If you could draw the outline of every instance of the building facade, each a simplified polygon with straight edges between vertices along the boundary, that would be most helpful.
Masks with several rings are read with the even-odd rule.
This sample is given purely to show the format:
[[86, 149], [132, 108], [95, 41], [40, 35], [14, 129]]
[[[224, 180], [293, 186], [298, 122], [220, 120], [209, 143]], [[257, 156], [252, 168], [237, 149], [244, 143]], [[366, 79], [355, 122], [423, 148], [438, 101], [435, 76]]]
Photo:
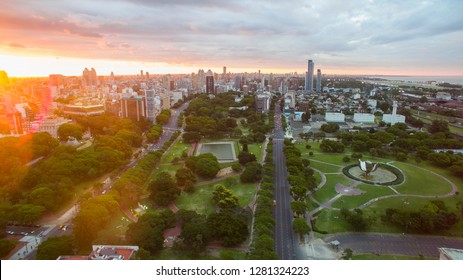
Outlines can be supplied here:
[[342, 113], [327, 112], [326, 114], [325, 112], [325, 118], [326, 122], [334, 122], [338, 123], [341, 122], [345, 122], [345, 115]]

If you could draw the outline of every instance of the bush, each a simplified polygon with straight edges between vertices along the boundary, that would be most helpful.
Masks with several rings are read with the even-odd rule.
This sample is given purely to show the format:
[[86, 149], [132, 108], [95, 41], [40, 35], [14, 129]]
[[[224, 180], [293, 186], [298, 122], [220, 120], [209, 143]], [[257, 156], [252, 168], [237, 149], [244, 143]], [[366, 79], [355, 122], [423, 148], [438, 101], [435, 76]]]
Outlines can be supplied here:
[[233, 170], [233, 171], [237, 172], [241, 171], [241, 164], [239, 163], [235, 163], [231, 166]]
[[359, 159], [363, 157], [364, 156], [360, 153], [352, 153], [351, 157], [353, 158], [351, 159]]
[[351, 160], [349, 156], [345, 156], [344, 158], [343, 156], [343, 162], [347, 162], [346, 163], [350, 161]]

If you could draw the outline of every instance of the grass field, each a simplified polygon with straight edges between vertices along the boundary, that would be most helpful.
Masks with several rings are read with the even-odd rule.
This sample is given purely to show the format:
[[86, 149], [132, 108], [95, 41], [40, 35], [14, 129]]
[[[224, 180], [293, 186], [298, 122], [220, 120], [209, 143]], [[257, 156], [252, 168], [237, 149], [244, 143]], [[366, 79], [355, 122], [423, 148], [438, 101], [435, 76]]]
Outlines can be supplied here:
[[176, 144], [172, 146], [169, 152], [165, 155], [163, 157], [161, 161], [161, 164], [168, 164], [172, 162], [172, 161], [175, 157], [180, 158], [181, 158], [182, 154], [185, 150], [187, 153], [191, 146], [190, 144], [186, 144], [180, 139]]
[[262, 159], [263, 147], [262, 149], [263, 144], [262, 143], [256, 144], [257, 143], [253, 144], [249, 144], [248, 147], [249, 152], [255, 155], [257, 160], [258, 161], [260, 161]]
[[[436, 198], [435, 196], [447, 194], [451, 191], [451, 185], [444, 179], [430, 172], [431, 171], [441, 175], [455, 183], [459, 190], [459, 194], [451, 197], [441, 199], [450, 211], [458, 211], [456, 206], [459, 201], [463, 201], [463, 178], [457, 178], [447, 170], [436, 167], [428, 162], [415, 163], [413, 159], [403, 162], [399, 162], [392, 158], [376, 158], [363, 154], [363, 160], [368, 159], [375, 162], [389, 162], [404, 172], [406, 181], [395, 189], [402, 194], [412, 194], [430, 196], [426, 198], [412, 197], [394, 197], [376, 201], [363, 210], [365, 217], [372, 218], [368, 230], [372, 232], [401, 233], [402, 229], [382, 223], [381, 218], [387, 208], [411, 209], [418, 210]], [[314, 198], [322, 203], [337, 195], [335, 188], [336, 183], [350, 184], [351, 180], [342, 174], [340, 168], [354, 162], [343, 163], [342, 158], [346, 155], [352, 155], [348, 150], [343, 154], [332, 154], [322, 153], [319, 149], [319, 142], [300, 142], [295, 145], [300, 149], [303, 158], [311, 159], [311, 167], [324, 172], [327, 179], [326, 184], [319, 190], [313, 194]], [[337, 208], [347, 207], [351, 209], [360, 206], [374, 198], [395, 194], [389, 187], [361, 184], [356, 187], [366, 192], [362, 195], [356, 196], [344, 196], [333, 203], [332, 207]], [[344, 221], [338, 210], [324, 209], [316, 215], [316, 229], [331, 233], [335, 232], [352, 231], [351, 226]], [[463, 236], [463, 220], [460, 220], [452, 229], [434, 234], [454, 236]], [[306, 144], [313, 146], [310, 150], [305, 149]], [[308, 155], [309, 151], [315, 152], [313, 156]], [[320, 179], [319, 175], [315, 173], [318, 183]], [[327, 173], [339, 173], [341, 174], [325, 174]]]
[[[341, 167], [331, 165], [320, 162], [312, 161], [310, 162], [310, 166], [324, 173], [342, 173], [341, 168]], [[310, 157], [309, 159], [311, 159]]]
[[442, 195], [447, 193], [451, 191], [451, 187], [449, 183], [443, 179], [433, 174], [428, 171], [421, 169], [411, 165], [399, 162], [394, 162], [393, 165], [397, 167], [403, 171], [405, 175], [405, 182], [401, 185], [396, 187], [397, 191], [404, 194], [410, 194], [433, 195]]
[[351, 227], [342, 217], [339, 210], [323, 209], [317, 216], [315, 222], [315, 226], [318, 230], [325, 231], [329, 233], [342, 232], [347, 231], [351, 231], [352, 229]]
[[[230, 188], [233, 193], [238, 196], [240, 206], [244, 207], [251, 202], [256, 191], [256, 184], [243, 184], [239, 182], [239, 177], [231, 177], [236, 179], [234, 181], [227, 179], [215, 183], [194, 187], [195, 191], [190, 194], [183, 192], [177, 199], [175, 203], [179, 209], [194, 210], [201, 214], [209, 214], [215, 212], [214, 206], [211, 201], [212, 199], [212, 194], [215, 185], [221, 184], [226, 186]], [[232, 185], [233, 186], [229, 186], [231, 181]]]
[[344, 196], [333, 203], [331, 207], [337, 208], [341, 208], [346, 207], [344, 208], [350, 209], [358, 207], [369, 201], [374, 198], [382, 196], [395, 194], [390, 188], [383, 186], [377, 186], [371, 185], [363, 184], [355, 187], [364, 191], [366, 191], [363, 194], [355, 196]]
[[326, 184], [317, 191], [313, 195], [315, 199], [321, 203], [322, 203], [329, 200], [330, 198], [334, 197], [337, 193], [335, 189], [336, 184], [338, 183], [346, 185], [351, 183], [351, 180], [341, 174], [339, 175], [332, 174], [334, 175], [325, 175], [327, 176], [327, 180]]

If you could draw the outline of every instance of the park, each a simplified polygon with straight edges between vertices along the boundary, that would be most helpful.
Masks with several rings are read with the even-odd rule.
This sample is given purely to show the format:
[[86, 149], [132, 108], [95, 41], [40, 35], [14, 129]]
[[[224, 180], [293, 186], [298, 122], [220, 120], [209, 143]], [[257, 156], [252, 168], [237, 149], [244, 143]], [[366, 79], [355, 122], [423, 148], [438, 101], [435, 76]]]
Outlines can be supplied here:
[[[351, 156], [352, 152], [348, 148], [342, 153], [325, 153], [320, 150], [320, 144], [316, 142], [297, 142], [295, 146], [302, 152], [301, 158], [310, 159], [310, 165], [315, 172], [317, 187], [311, 191], [307, 198], [308, 209], [316, 236], [321, 237], [327, 234], [355, 231], [355, 227], [343, 218], [342, 209], [352, 210], [361, 209], [363, 215], [368, 221], [368, 225], [360, 231], [387, 233], [403, 233], [404, 229], [397, 225], [384, 222], [384, 216], [388, 208], [415, 211], [421, 209], [433, 201], [442, 201], [444, 207], [450, 211], [456, 211], [462, 184], [462, 180], [446, 170], [422, 162], [418, 164], [409, 160], [403, 162], [387, 158], [380, 158], [364, 155], [362, 159], [377, 163], [380, 167], [365, 178], [356, 159], [345, 161], [344, 157]], [[433, 231], [431, 234], [456, 236], [460, 236], [463, 228], [463, 222], [460, 221], [450, 228]], [[412, 233], [411, 227], [408, 233]]]

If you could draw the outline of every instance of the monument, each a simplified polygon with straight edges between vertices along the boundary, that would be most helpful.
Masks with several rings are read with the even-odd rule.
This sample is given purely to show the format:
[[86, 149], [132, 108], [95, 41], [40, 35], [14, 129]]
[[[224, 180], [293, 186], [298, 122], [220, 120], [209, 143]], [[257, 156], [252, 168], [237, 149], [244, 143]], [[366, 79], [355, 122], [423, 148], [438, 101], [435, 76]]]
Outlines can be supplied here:
[[362, 161], [361, 159], [357, 159], [359, 160], [359, 167], [364, 173], [365, 171], [364, 177], [368, 177], [368, 175], [372, 172], [376, 171], [378, 164], [377, 163], [373, 163], [369, 161]]

